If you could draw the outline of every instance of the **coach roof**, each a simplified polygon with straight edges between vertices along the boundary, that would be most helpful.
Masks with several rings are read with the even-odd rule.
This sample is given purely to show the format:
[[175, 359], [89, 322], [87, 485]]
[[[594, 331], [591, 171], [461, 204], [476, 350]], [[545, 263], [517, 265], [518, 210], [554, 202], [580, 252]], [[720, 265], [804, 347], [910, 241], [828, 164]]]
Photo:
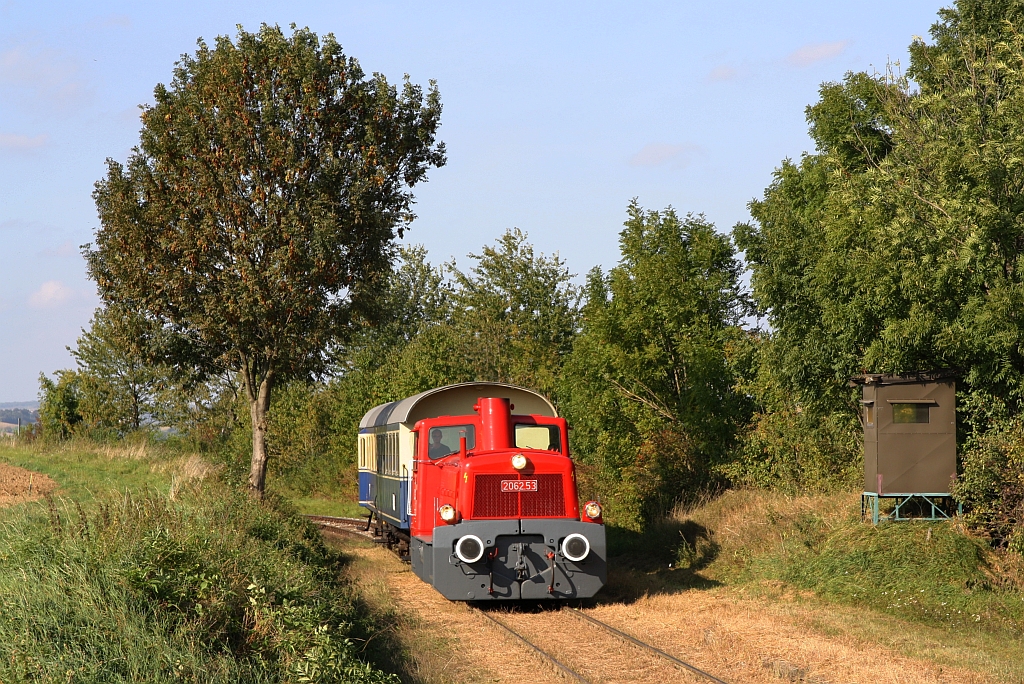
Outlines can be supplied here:
[[508, 384], [492, 382], [473, 382], [457, 384], [429, 390], [398, 401], [380, 405], [366, 413], [359, 424], [360, 429], [397, 423], [415, 424], [418, 420], [446, 415], [456, 416], [473, 414], [473, 406], [480, 397], [508, 398], [514, 407], [514, 413], [520, 415], [536, 415], [557, 417], [557, 413], [550, 401], [538, 392]]

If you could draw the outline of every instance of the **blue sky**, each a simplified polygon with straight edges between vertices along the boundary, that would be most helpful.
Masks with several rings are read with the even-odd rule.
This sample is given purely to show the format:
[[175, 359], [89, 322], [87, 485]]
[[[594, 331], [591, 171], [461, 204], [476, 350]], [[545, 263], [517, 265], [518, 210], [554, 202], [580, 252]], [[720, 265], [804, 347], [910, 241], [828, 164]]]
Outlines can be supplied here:
[[196, 38], [235, 33], [237, 23], [253, 31], [263, 22], [307, 26], [319, 34], [332, 33], [367, 72], [381, 72], [394, 82], [407, 72], [416, 83], [437, 79], [444, 104], [441, 137], [447, 144], [449, 163], [417, 189], [417, 218], [407, 240], [427, 245], [433, 262], [464, 258], [514, 225], [526, 231], [540, 251], [559, 252], [575, 273], [617, 263], [617, 236], [631, 197], [645, 206], [706, 214], [722, 231], [747, 218], [746, 203], [763, 192], [781, 160], [810, 150], [803, 109], [815, 100], [818, 86], [851, 70], [883, 69], [888, 60], [904, 60], [912, 35], [926, 35], [941, 5], [931, 2], [737, 2], [559, 3], [289, 2], [59, 3], [0, 0], [0, 360], [0, 402], [34, 400], [38, 374], [73, 365], [68, 352], [98, 302], [78, 251], [98, 226], [90, 194], [108, 156], [123, 162], [138, 137], [138, 104], [149, 102], [156, 83], [167, 82], [178, 55], [194, 50]]

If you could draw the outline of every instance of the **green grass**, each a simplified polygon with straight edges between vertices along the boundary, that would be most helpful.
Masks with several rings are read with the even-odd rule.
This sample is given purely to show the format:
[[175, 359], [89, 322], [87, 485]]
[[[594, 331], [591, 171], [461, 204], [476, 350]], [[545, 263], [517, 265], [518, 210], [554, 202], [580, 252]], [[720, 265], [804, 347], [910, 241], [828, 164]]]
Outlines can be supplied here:
[[752, 576], [774, 575], [798, 587], [813, 589], [821, 596], [847, 604], [868, 606], [877, 610], [928, 624], [966, 630], [1003, 631], [1017, 639], [1024, 634], [1024, 592], [995, 571], [993, 554], [982, 541], [969, 537], [948, 524], [892, 523], [876, 527], [860, 524], [844, 526], [828, 534], [822, 541], [757, 560], [751, 567]]
[[345, 558], [324, 545], [316, 529], [295, 513], [289, 503], [271, 495], [261, 504], [210, 476], [213, 470], [181, 455], [152, 448], [117, 450], [82, 444], [55, 449], [38, 446], [0, 449], [0, 460], [48, 474], [59, 483], [57, 498], [0, 509], [0, 682], [393, 682], [397, 679], [360, 660], [360, 644], [374, 633], [351, 583], [344, 579]]
[[860, 521], [857, 496], [843, 495], [794, 498], [768, 492], [743, 490], [730, 492], [695, 509], [681, 513], [639, 536], [608, 530], [611, 550], [622, 555], [622, 562], [647, 573], [645, 583], [656, 589], [699, 589], [728, 584], [744, 594], [801, 601], [810, 607], [843, 606], [838, 617], [831, 611], [816, 611], [828, 624], [823, 627], [875, 639], [910, 655], [987, 672], [999, 681], [1024, 682], [1024, 662], [1019, 656], [1024, 630], [1024, 560], [1015, 554], [992, 551], [986, 540], [973, 537], [957, 523], [887, 523], [876, 526]]
[[298, 496], [286, 497], [301, 514], [343, 517], [366, 517], [368, 510], [359, 506], [356, 502], [350, 501]]
[[0, 462], [47, 474], [59, 484], [56, 494], [84, 503], [96, 496], [115, 491], [122, 492], [126, 490], [141, 491], [148, 489], [168, 493], [175, 475], [169, 463], [176, 457], [172, 454], [162, 455], [157, 451], [143, 447], [105, 448], [89, 443], [69, 443], [53, 446], [35, 444], [28, 446], [0, 445]]

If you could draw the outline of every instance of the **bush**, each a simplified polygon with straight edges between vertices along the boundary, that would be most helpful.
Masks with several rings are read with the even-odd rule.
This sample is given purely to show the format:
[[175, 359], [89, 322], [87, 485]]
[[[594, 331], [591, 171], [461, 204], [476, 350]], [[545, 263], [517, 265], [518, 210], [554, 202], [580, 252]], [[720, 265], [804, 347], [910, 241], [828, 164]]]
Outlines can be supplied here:
[[65, 370], [56, 372], [57, 383], [41, 373], [39, 377], [40, 387], [40, 398], [39, 421], [43, 435], [49, 438], [64, 440], [72, 436], [83, 420], [79, 408], [81, 401], [80, 377], [75, 371]]
[[805, 412], [789, 409], [780, 409], [755, 415], [743, 437], [735, 460], [724, 467], [725, 473], [735, 484], [779, 491], [790, 494], [846, 491], [855, 487], [862, 472], [862, 446], [860, 429], [856, 417], [837, 413], [812, 418]]
[[964, 397], [962, 409], [966, 417], [967, 434], [961, 453], [960, 473], [953, 486], [953, 495], [965, 506], [965, 521], [974, 529], [988, 535], [997, 546], [1004, 546], [1024, 555], [1024, 417], [1010, 418], [1004, 402], [977, 393]]
[[242, 494], [216, 486], [204, 491], [188, 491], [176, 501], [154, 495], [108, 499], [84, 512], [80, 506], [51, 504], [48, 521], [22, 514], [9, 522], [0, 547], [0, 681], [209, 682], [387, 682], [395, 680], [358, 660], [352, 639], [358, 619], [353, 592], [338, 579], [340, 558], [324, 546], [316, 530], [304, 520], [270, 504], [255, 504]]

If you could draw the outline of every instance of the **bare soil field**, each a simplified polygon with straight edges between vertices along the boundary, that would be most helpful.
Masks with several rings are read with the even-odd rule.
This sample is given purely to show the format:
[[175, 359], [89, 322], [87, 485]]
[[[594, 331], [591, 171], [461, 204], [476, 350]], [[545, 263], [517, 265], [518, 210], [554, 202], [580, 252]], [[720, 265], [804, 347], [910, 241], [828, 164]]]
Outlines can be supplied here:
[[57, 483], [48, 476], [4, 463], [0, 463], [0, 506], [6, 506], [40, 499], [46, 494], [56, 489]]
[[[938, 653], [928, 657], [908, 656], [898, 640], [904, 625], [891, 619], [894, 640], [888, 645], [876, 634], [877, 626], [864, 630], [843, 628], [859, 619], [852, 610], [831, 607], [795, 596], [748, 596], [735, 587], [722, 586], [646, 595], [630, 600], [617, 599], [614, 585], [608, 596], [585, 609], [589, 614], [729, 682], [772, 683], [794, 681], [840, 684], [891, 682], [895, 684], [986, 683], [998, 680], [958, 666], [957, 653]], [[464, 604], [449, 602], [415, 576], [408, 567], [386, 550], [339, 537], [336, 542], [356, 557], [352, 574], [375, 608], [390, 611], [395, 617], [391, 638], [406, 660], [402, 679], [411, 682], [512, 682], [516, 681], [565, 682], [552, 667]], [[523, 610], [491, 613], [594, 683], [632, 682], [703, 681], [572, 616], [571, 610]], [[612, 576], [609, 585], [638, 579]]]

